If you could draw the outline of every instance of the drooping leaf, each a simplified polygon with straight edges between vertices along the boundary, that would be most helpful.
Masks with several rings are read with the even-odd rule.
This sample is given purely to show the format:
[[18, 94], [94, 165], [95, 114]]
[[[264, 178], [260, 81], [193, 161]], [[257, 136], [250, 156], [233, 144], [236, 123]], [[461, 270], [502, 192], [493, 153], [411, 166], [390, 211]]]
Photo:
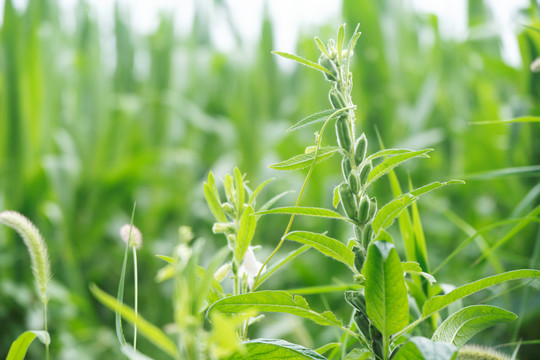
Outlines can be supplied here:
[[122, 303], [119, 303], [116, 298], [106, 293], [94, 284], [90, 284], [90, 289], [93, 295], [104, 305], [111, 310], [117, 312], [127, 321], [132, 324], [136, 322], [139, 333], [149, 340], [149, 341], [169, 355], [175, 358], [178, 354], [178, 350], [174, 342], [157, 327], [146, 320], [138, 313], [136, 317], [134, 310], [130, 307]]
[[298, 129], [308, 125], [311, 125], [316, 123], [325, 122], [331, 117], [336, 115], [345, 110], [346, 109], [327, 109], [311, 115], [299, 121], [290, 127], [286, 132], [291, 132]]
[[292, 241], [298, 242], [305, 245], [309, 245], [325, 255], [330, 257], [346, 265], [354, 272], [356, 272], [354, 265], [354, 253], [344, 244], [338, 240], [334, 239], [322, 234], [300, 231], [295, 231], [285, 235], [285, 238]]
[[368, 175], [365, 187], [369, 186], [372, 183], [379, 178], [384, 175], [397, 166], [402, 163], [410, 159], [417, 157], [430, 157], [426, 154], [433, 149], [426, 149], [424, 150], [414, 151], [393, 156], [384, 160], [379, 164], [372, 169]]
[[225, 358], [227, 360], [249, 360], [253, 359], [268, 360], [290, 360], [294, 359], [303, 360], [326, 360], [326, 358], [315, 351], [296, 344], [290, 343], [284, 340], [270, 339], [255, 339], [244, 343], [245, 351], [244, 353], [239, 352], [229, 357]]
[[423, 337], [416, 336], [411, 338], [392, 356], [392, 360], [451, 360], [456, 358], [458, 349], [454, 345], [440, 342], [435, 342]]
[[495, 306], [485, 305], [474, 305], [462, 309], [451, 315], [440, 325], [432, 336], [432, 340], [438, 342], [452, 343], [460, 348], [471, 338], [477, 333], [500, 322], [513, 321], [517, 319], [517, 315], [513, 313]]
[[[315, 157], [316, 152], [314, 151], [306, 154], [300, 154], [288, 159], [281, 162], [269, 165], [269, 169], [270, 168], [277, 170], [296, 170], [305, 168], [311, 165]], [[321, 147], [318, 152], [317, 155], [316, 163], [320, 163], [319, 162], [329, 158], [339, 151], [339, 147], [329, 146]]]
[[22, 334], [12, 343], [7, 356], [6, 360], [24, 360], [26, 354], [29, 347], [33, 341], [37, 337], [44, 345], [50, 344], [50, 337], [48, 332], [44, 331], [37, 331], [29, 330], [31, 331], [26, 331]]
[[216, 310], [225, 313], [242, 313], [253, 309], [259, 312], [272, 312], [287, 313], [309, 319], [320, 325], [331, 326], [341, 326], [341, 322], [337, 320], [334, 314], [328, 311], [320, 313], [311, 310], [305, 298], [298, 295], [294, 296], [285, 291], [260, 291], [227, 297], [218, 301], [210, 306], [208, 312]]
[[256, 219], [254, 215], [253, 216], [254, 211], [252, 207], [248, 206], [244, 211], [240, 219], [240, 222], [237, 234], [237, 238], [235, 242], [235, 250], [234, 254], [237, 264], [241, 262], [253, 238], [256, 228]]
[[507, 281], [528, 278], [540, 278], [540, 270], [526, 269], [516, 270], [484, 278], [462, 286], [455, 289], [448, 293], [448, 294], [435, 296], [427, 300], [422, 309], [422, 316], [425, 318], [443, 309], [452, 303], [479, 291], [487, 288]]
[[365, 288], [365, 293], [367, 312], [368, 317], [382, 334], [384, 338], [396, 333], [405, 327], [408, 322], [408, 303], [406, 286], [400, 259], [392, 243], [381, 241], [375, 241], [369, 246], [366, 260], [363, 269], [363, 273], [366, 279]]
[[272, 53], [280, 56], [294, 61], [300, 64], [311, 68], [317, 70], [330, 74], [330, 71], [324, 67], [316, 63], [296, 55], [284, 52], [276, 51], [272, 51]]

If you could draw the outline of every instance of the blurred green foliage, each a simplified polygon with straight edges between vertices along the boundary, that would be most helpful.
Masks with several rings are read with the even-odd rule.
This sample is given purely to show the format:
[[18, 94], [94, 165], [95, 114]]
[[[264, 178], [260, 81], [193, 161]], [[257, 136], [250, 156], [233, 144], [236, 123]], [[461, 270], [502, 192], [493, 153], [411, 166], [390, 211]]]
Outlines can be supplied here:
[[[191, 225], [197, 236], [207, 238], [208, 255], [223, 244], [211, 234], [211, 218], [203, 198], [202, 183], [210, 169], [222, 176], [237, 164], [253, 185], [268, 177], [280, 177], [263, 196], [269, 197], [287, 189], [300, 189], [301, 174], [272, 171], [265, 166], [299, 153], [315, 139], [309, 129], [287, 135], [286, 128], [303, 117], [328, 107], [327, 88], [318, 73], [295, 67], [292, 72], [278, 66], [274, 55], [274, 26], [266, 11], [256, 48], [238, 38], [231, 52], [218, 51], [211, 40], [207, 9], [197, 6], [190, 35], [178, 35], [172, 14], [163, 14], [154, 32], [144, 36], [132, 29], [126, 10], [116, 6], [113, 33], [105, 34], [92, 9], [81, 0], [72, 14], [64, 14], [53, 0], [30, 0], [24, 9], [15, 9], [12, 0], [5, 0], [0, 35], [0, 209], [14, 209], [26, 215], [40, 228], [48, 243], [55, 277], [49, 308], [53, 359], [103, 359], [120, 357], [112, 330], [113, 315], [96, 304], [87, 287], [92, 282], [114, 294], [118, 280], [123, 249], [117, 232], [128, 217], [134, 201], [138, 202], [135, 222], [145, 237], [140, 257], [140, 312], [160, 327], [172, 321], [171, 289], [154, 283], [154, 275], [160, 265], [154, 254], [169, 254], [177, 243], [178, 226]], [[491, 223], [522, 216], [540, 202], [540, 126], [536, 123], [470, 125], [476, 121], [507, 119], [528, 115], [540, 115], [540, 74], [531, 72], [528, 65], [540, 54], [540, 34], [523, 26], [516, 29], [523, 67], [509, 66], [501, 56], [502, 41], [490, 8], [481, 0], [468, 0], [469, 35], [464, 40], [441, 36], [437, 16], [416, 14], [400, 0], [370, 1], [343, 0], [343, 18], [350, 32], [358, 22], [362, 31], [353, 64], [358, 125], [373, 140], [380, 136], [386, 147], [434, 148], [431, 160], [414, 162], [407, 168], [413, 183], [418, 186], [437, 179], [464, 178], [468, 183], [430, 195], [419, 203], [432, 265], [440, 261], [470, 235], [465, 230], [479, 229]], [[31, 290], [31, 275], [23, 246], [13, 233], [1, 229], [0, 238], [0, 356], [5, 355], [10, 344], [24, 329], [39, 327], [38, 304]], [[498, 328], [477, 340], [491, 343], [538, 338], [538, 293], [518, 288], [500, 299], [523, 318], [515, 327]], [[286, 289], [341, 282], [344, 271], [329, 260], [313, 254], [296, 261], [283, 277], [270, 280], [266, 287]], [[531, 224], [494, 253], [502, 268], [539, 267], [540, 235], [538, 224]], [[270, 316], [264, 328], [257, 326], [259, 333], [285, 337], [310, 347], [335, 339], [335, 333], [313, 331], [312, 325]], [[470, 245], [436, 276], [443, 283], [460, 284], [494, 272], [490, 261], [471, 266], [483, 250]], [[303, 205], [330, 204], [339, 173], [339, 163], [331, 160], [317, 166]], [[256, 232], [255, 243], [276, 245], [287, 220], [279, 216], [265, 218]], [[304, 29], [295, 52], [314, 61], [319, 53], [310, 36], [316, 32], [325, 41], [337, 26], [333, 23], [319, 29]], [[539, 8], [533, 1], [519, 12], [522, 25], [540, 26]], [[345, 241], [349, 236], [339, 224], [324, 221], [308, 227], [315, 232], [326, 230]], [[313, 297], [314, 305], [335, 307], [342, 303], [341, 293]], [[491, 245], [506, 234], [512, 224], [486, 232], [482, 239]], [[534, 167], [519, 175], [500, 176], [490, 171], [530, 166]], [[389, 199], [387, 183], [373, 188], [377, 196]], [[532, 358], [535, 346], [523, 346], [521, 359]], [[67, 31], [61, 17], [74, 17], [75, 29]], [[140, 348], [151, 355], [153, 349], [142, 341]], [[405, 188], [408, 173], [397, 172]], [[228, 11], [221, 1], [212, 5]], [[306, 228], [303, 218], [295, 226]], [[291, 205], [292, 197], [280, 202]]]

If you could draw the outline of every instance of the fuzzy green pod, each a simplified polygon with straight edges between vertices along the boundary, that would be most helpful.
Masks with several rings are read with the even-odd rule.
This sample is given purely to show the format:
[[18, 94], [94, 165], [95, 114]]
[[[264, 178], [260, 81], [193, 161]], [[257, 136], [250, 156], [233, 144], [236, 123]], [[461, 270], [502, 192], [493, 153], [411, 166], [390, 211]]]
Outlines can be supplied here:
[[369, 219], [373, 219], [377, 211], [377, 201], [376, 197], [371, 197], [370, 200], [369, 214], [368, 217]]
[[352, 171], [352, 169], [350, 161], [348, 158], [349, 157], [344, 157], [342, 160], [341, 164], [343, 177], [346, 180], [348, 180], [348, 178]]
[[358, 291], [345, 291], [345, 297], [346, 301], [355, 309], [354, 320], [358, 328], [365, 337], [369, 339], [370, 335], [370, 322], [368, 318], [367, 319], [366, 303], [364, 295]]
[[329, 98], [330, 102], [335, 109], [341, 109], [345, 107], [345, 102], [343, 98], [342, 94], [333, 88], [332, 88], [329, 93]]
[[342, 149], [349, 153], [352, 145], [351, 137], [348, 124], [347, 116], [345, 115], [337, 119], [335, 126], [336, 128], [336, 133], [338, 144]]
[[354, 254], [354, 265], [356, 269], [359, 272], [361, 272], [363, 265], [365, 261], [365, 252], [360, 246], [356, 245], [354, 246], [353, 246], [352, 250]]
[[372, 342], [372, 348], [376, 358], [381, 359], [385, 358], [384, 357], [384, 347], [382, 333], [372, 324], [370, 324], [370, 335]]
[[366, 223], [369, 219], [370, 201], [368, 197], [364, 195], [360, 201], [358, 209], [358, 221], [362, 224]]
[[363, 134], [357, 139], [355, 146], [355, 162], [356, 164], [360, 164], [364, 161], [367, 151], [367, 145], [368, 145], [365, 133], [361, 133]]
[[355, 197], [351, 190], [350, 186], [346, 183], [342, 183], [339, 187], [339, 191], [341, 203], [346, 214], [350, 219], [356, 219], [356, 213], [357, 207]]
[[362, 186], [366, 186], [365, 185], [368, 175], [372, 169], [372, 164], [373, 163], [369, 162], [362, 167], [359, 174], [360, 181]]
[[350, 186], [353, 193], [356, 194], [360, 191], [360, 182], [357, 174], [351, 172], [349, 175], [348, 180], [348, 182]]
[[327, 81], [337, 81], [338, 71], [334, 62], [329, 59], [326, 55], [323, 54], [319, 57], [318, 62], [319, 64], [330, 71], [330, 73], [326, 73], [326, 72], [323, 73]]
[[363, 230], [362, 233], [362, 244], [366, 250], [369, 245], [373, 234], [372, 223], [370, 222], [365, 225]]

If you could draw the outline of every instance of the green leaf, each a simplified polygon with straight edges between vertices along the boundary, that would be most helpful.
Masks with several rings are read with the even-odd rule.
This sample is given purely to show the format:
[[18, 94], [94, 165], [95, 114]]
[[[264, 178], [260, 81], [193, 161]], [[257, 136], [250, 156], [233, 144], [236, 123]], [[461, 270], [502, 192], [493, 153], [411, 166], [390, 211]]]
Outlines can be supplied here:
[[134, 310], [130, 307], [122, 303], [117, 301], [117, 299], [101, 290], [96, 284], [90, 284], [90, 290], [95, 297], [105, 306], [111, 310], [117, 312], [127, 321], [132, 324], [137, 324], [138, 331], [152, 343], [159, 348], [171, 356], [176, 358], [178, 355], [178, 351], [174, 342], [157, 327], [147, 321], [138, 313], [136, 317]]
[[380, 157], [385, 157], [404, 154], [408, 154], [414, 152], [414, 150], [406, 149], [383, 149], [367, 157], [363, 162], [364, 163], [368, 163], [368, 162]]
[[463, 175], [465, 178], [479, 180], [486, 180], [504, 178], [515, 176], [525, 177], [526, 176], [538, 176], [540, 173], [540, 165], [534, 165], [530, 166], [516, 167], [510, 168], [506, 168], [483, 172]]
[[290, 360], [294, 359], [303, 360], [326, 360], [326, 358], [315, 351], [296, 344], [293, 344], [283, 340], [269, 339], [256, 339], [244, 343], [245, 350], [244, 354], [239, 352], [231, 356], [226, 358], [226, 360], [248, 360], [252, 359], [269, 360], [276, 360], [285, 359]]
[[345, 109], [328, 109], [311, 115], [299, 121], [290, 127], [286, 132], [291, 132], [305, 126], [321, 122], [325, 122], [330, 118], [345, 110]]
[[245, 190], [243, 181], [243, 177], [240, 171], [236, 166], [234, 169], [234, 178], [235, 182], [236, 198], [237, 202], [236, 207], [240, 213], [243, 209], [243, 208], [245, 200]]
[[433, 150], [431, 149], [423, 149], [425, 150], [414, 151], [407, 153], [396, 155], [386, 159], [372, 169], [368, 175], [365, 187], [367, 187], [376, 180], [397, 166], [406, 161], [413, 158], [418, 157], [423, 157], [428, 158], [427, 153]]
[[404, 328], [408, 322], [408, 303], [406, 286], [400, 259], [392, 243], [381, 241], [375, 241], [369, 246], [366, 261], [363, 268], [363, 272], [366, 279], [365, 288], [365, 296], [366, 300], [367, 314], [372, 322], [382, 334], [384, 339]]
[[274, 180], [273, 178], [271, 179], [269, 179], [260, 184], [253, 192], [250, 196], [248, 201], [248, 205], [253, 205], [258, 194], [262, 191], [265, 186]]
[[329, 70], [322, 66], [316, 63], [296, 55], [288, 53], [277, 51], [272, 51], [272, 53], [285, 58], [288, 59], [292, 60], [299, 63], [300, 64], [311, 68], [317, 70], [330, 74], [331, 74]]
[[369, 350], [365, 349], [360, 349], [356, 348], [349, 352], [344, 359], [345, 360], [369, 360], [372, 354]]
[[433, 335], [432, 340], [438, 342], [452, 343], [459, 348], [463, 346], [466, 342], [476, 334], [481, 331], [500, 322], [513, 321], [517, 319], [517, 315], [513, 313], [495, 306], [485, 305], [475, 305], [461, 309], [447, 318], [437, 329]]
[[338, 213], [334, 211], [325, 208], [309, 207], [302, 207], [299, 206], [295, 207], [283, 207], [266, 210], [257, 212], [255, 215], [280, 214], [288, 214], [312, 216], [317, 217], [330, 218], [352, 222], [349, 219], [344, 217]]
[[[315, 157], [316, 152], [314, 151], [306, 154], [300, 154], [288, 159], [281, 162], [269, 165], [269, 169], [270, 168], [277, 170], [296, 170], [305, 168], [311, 165]], [[339, 147], [329, 146], [325, 147], [321, 147], [318, 152], [316, 162], [317, 163], [329, 158], [339, 151]]]
[[7, 356], [6, 360], [24, 360], [25, 356], [27, 352], [28, 348], [36, 337], [44, 344], [46, 345], [50, 344], [50, 337], [47, 331], [36, 331], [30, 330], [32, 331], [26, 331], [22, 334], [12, 343]]
[[525, 269], [511, 271], [481, 279], [457, 288], [445, 295], [438, 295], [427, 300], [422, 309], [422, 316], [425, 318], [443, 309], [452, 303], [479, 291], [487, 288], [507, 281], [528, 278], [536, 278], [540, 277], [540, 270]]
[[322, 355], [323, 354], [337, 347], [341, 346], [341, 343], [335, 342], [331, 343], [329, 343], [320, 347], [315, 350], [317, 353]]
[[209, 207], [212, 213], [218, 222], [227, 222], [227, 218], [221, 206], [219, 195], [212, 172], [209, 172], [208, 178], [207, 182], [203, 184], [203, 188], [205, 197]]
[[254, 211], [252, 207], [248, 206], [244, 211], [241, 216], [239, 228], [237, 234], [237, 238], [235, 242], [235, 248], [234, 255], [236, 260], [238, 264], [240, 264], [253, 238], [255, 232], [256, 226], [256, 219], [254, 215], [253, 216]]
[[508, 120], [483, 121], [478, 121], [469, 123], [472, 125], [485, 125], [498, 124], [519, 123], [540, 122], [540, 117], [534, 116], [523, 116], [525, 117], [520, 117]]
[[339, 27], [338, 32], [337, 41], [336, 43], [337, 53], [339, 61], [340, 65], [342, 61], [343, 52], [344, 36], [345, 29], [344, 31], [345, 25], [346, 24], [343, 24]]
[[341, 327], [341, 322], [337, 320], [334, 314], [328, 311], [320, 313], [311, 310], [305, 298], [298, 295], [294, 296], [285, 291], [261, 291], [232, 296], [222, 299], [211, 305], [207, 312], [216, 310], [225, 313], [242, 313], [251, 310], [255, 310], [259, 312], [273, 312], [286, 313], [309, 319], [320, 325]]
[[323, 254], [332, 258], [348, 266], [353, 272], [357, 272], [354, 266], [354, 254], [346, 245], [339, 241], [322, 234], [300, 231], [294, 231], [284, 236], [285, 239], [298, 242], [302, 244], [311, 246]]
[[420, 275], [424, 277], [430, 284], [431, 285], [436, 282], [436, 279], [430, 274], [422, 271], [422, 269], [419, 263], [411, 261], [406, 261], [408, 262], [402, 262], [402, 267], [404, 272], [411, 274]]
[[451, 360], [456, 358], [458, 349], [454, 345], [440, 342], [438, 343], [423, 337], [416, 336], [411, 338], [392, 356], [392, 360]]
[[328, 52], [325, 46], [322, 41], [321, 41], [319, 37], [315, 36], [314, 39], [314, 40], [317, 45], [319, 49], [323, 54], [329, 58], [331, 57]]
[[400, 215], [402, 211], [414, 202], [420, 196], [441, 187], [453, 184], [464, 183], [460, 180], [451, 180], [446, 182], [434, 182], [421, 187], [399, 196], [388, 203], [378, 211], [373, 221], [372, 225], [374, 233], [376, 234], [381, 230], [390, 226], [396, 218]]

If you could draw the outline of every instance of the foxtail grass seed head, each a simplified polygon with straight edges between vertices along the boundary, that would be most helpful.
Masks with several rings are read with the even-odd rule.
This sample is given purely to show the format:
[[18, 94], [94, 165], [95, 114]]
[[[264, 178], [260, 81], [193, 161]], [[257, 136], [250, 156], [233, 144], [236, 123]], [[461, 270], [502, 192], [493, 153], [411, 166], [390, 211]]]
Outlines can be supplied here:
[[38, 229], [24, 216], [14, 211], [4, 211], [0, 213], [0, 222], [16, 230], [22, 238], [24, 243], [28, 249], [31, 258], [32, 270], [35, 281], [37, 291], [41, 302], [44, 306], [48, 303], [47, 290], [48, 284], [51, 277], [50, 265], [48, 255], [46, 244]]
[[128, 224], [126, 224], [121, 227], [120, 231], [120, 235], [123, 241], [130, 246], [135, 246], [138, 250], [142, 245], [142, 235], [140, 231], [136, 226]]
[[504, 354], [487, 347], [475, 345], [467, 345], [460, 349], [458, 353], [456, 360], [510, 360], [510, 357]]

